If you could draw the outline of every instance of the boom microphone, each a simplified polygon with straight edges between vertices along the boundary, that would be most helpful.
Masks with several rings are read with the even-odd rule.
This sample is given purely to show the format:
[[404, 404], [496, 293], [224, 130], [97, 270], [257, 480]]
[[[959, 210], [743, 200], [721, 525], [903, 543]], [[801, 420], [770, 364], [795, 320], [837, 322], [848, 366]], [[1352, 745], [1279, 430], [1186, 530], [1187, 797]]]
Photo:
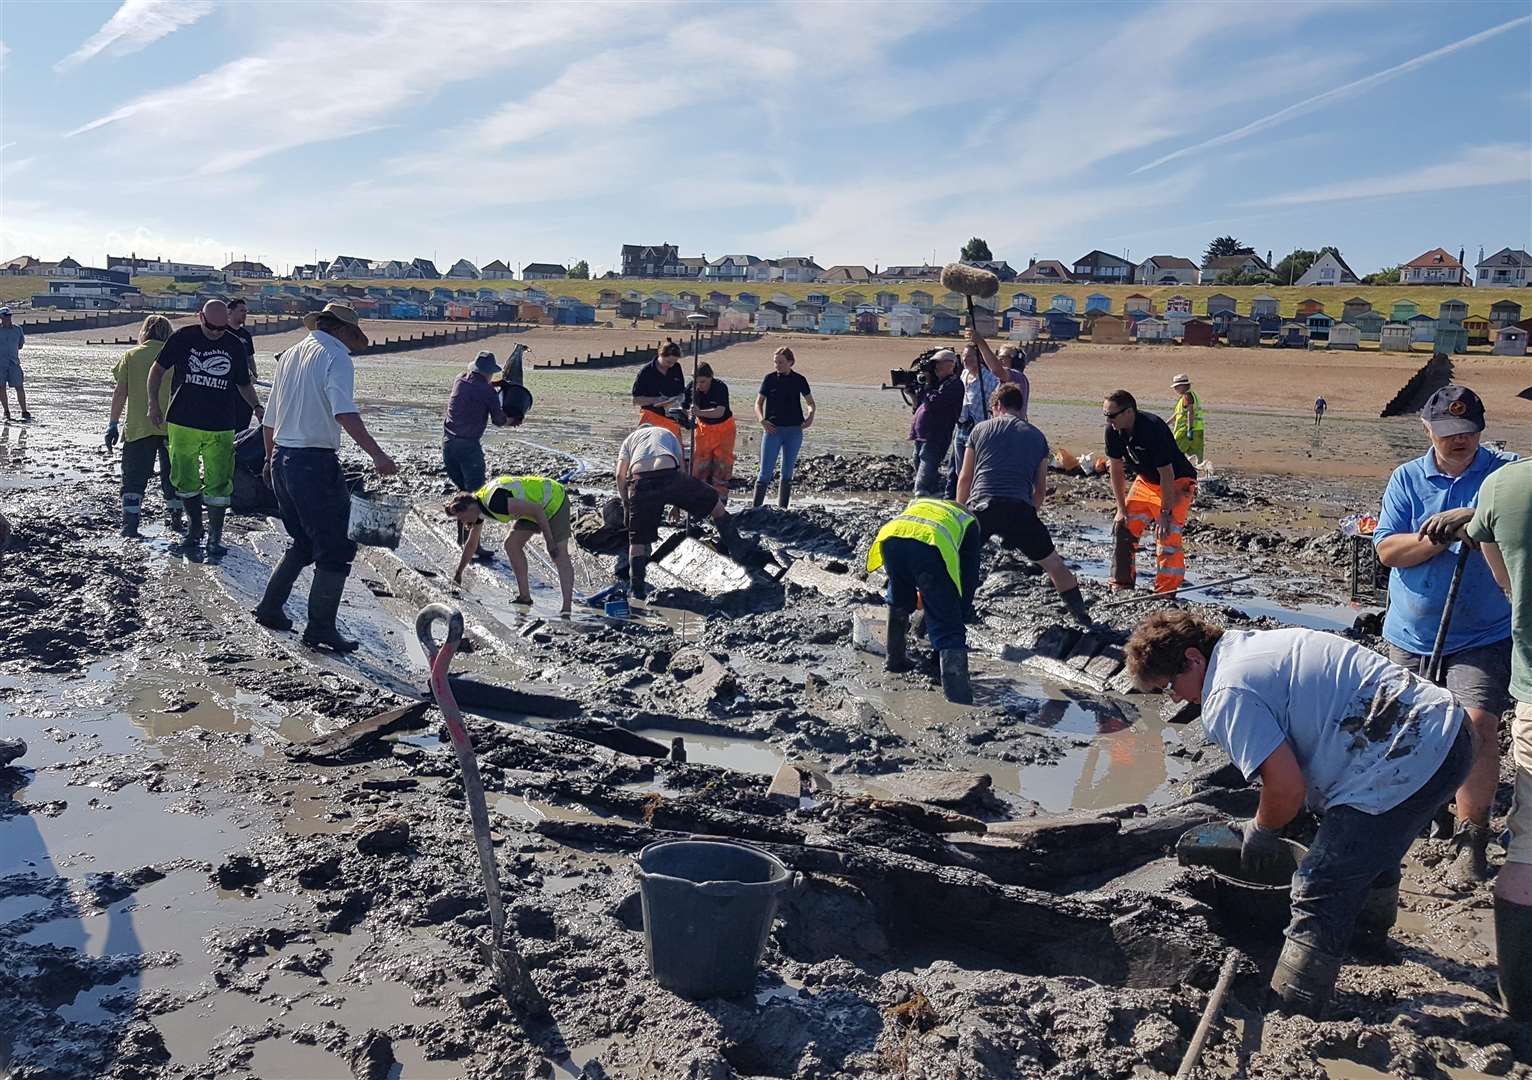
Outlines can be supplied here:
[[974, 297], [987, 298], [997, 295], [1000, 283], [997, 275], [987, 270], [960, 262], [945, 264], [940, 275], [941, 284], [950, 291], [966, 296], [970, 329], [975, 331]]

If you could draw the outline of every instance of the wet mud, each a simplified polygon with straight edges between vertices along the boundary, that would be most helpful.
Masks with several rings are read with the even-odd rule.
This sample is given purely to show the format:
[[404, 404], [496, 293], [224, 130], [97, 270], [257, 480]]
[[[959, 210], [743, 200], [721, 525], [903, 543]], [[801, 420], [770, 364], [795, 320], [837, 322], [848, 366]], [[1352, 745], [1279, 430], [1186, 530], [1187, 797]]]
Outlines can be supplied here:
[[[819, 455], [800, 463], [801, 507], [745, 509], [738, 522], [776, 567], [727, 575], [703, 555], [683, 574], [651, 573], [656, 603], [627, 621], [585, 607], [560, 620], [551, 568], [532, 552], [533, 605], [519, 605], [505, 560], [475, 566], [463, 591], [449, 588], [453, 538], [438, 509], [449, 487], [429, 445], [401, 450], [402, 477], [382, 487], [414, 502], [399, 549], [364, 551], [348, 584], [340, 619], [363, 648], [340, 660], [256, 627], [247, 614], [284, 543], [275, 521], [234, 517], [220, 563], [174, 558], [158, 525], [139, 543], [115, 538], [116, 481], [108, 471], [70, 468], [82, 455], [62, 427], [33, 433], [28, 458], [9, 474], [4, 506], [18, 529], [0, 567], [0, 733], [28, 744], [0, 774], [0, 1069], [17, 1078], [410, 1077], [1149, 1077], [1175, 1074], [1228, 947], [1243, 953], [1232, 997], [1204, 1055], [1203, 1077], [1532, 1076], [1532, 1040], [1495, 1007], [1489, 891], [1450, 893], [1444, 840], [1423, 840], [1410, 859], [1394, 956], [1348, 961], [1330, 1021], [1265, 1015], [1264, 987], [1280, 938], [1219, 901], [1208, 870], [1180, 867], [1169, 853], [1187, 828], [1251, 812], [1256, 796], [1195, 724], [1167, 722], [1160, 699], [1126, 693], [1120, 643], [1145, 606], [1104, 607], [1106, 481], [1057, 473], [1048, 519], [1103, 622], [1090, 636], [1071, 630], [1047, 580], [1017, 553], [989, 548], [971, 636], [976, 705], [948, 705], [924, 640], [911, 639], [915, 671], [888, 676], [876, 655], [851, 647], [859, 616], [880, 623], [878, 582], [862, 572], [868, 542], [905, 490], [904, 459]], [[783, 901], [752, 996], [691, 1003], [659, 987], [649, 975], [633, 858], [645, 843], [699, 833], [757, 845], [805, 877]], [[1371, 641], [1342, 596], [1347, 551], [1328, 529], [1294, 526], [1331, 513], [1282, 479], [1239, 474], [1207, 486], [1188, 536], [1193, 578], [1256, 575], [1198, 602], [1231, 626], [1309, 619]], [[546, 1018], [519, 1016], [495, 989], [478, 949], [489, 920], [455, 760], [435, 708], [408, 709], [426, 686], [413, 613], [434, 599], [462, 606], [470, 639], [457, 672], [484, 687], [470, 714], [512, 936], [551, 1012]], [[568, 476], [575, 493], [579, 591], [610, 584], [614, 544], [598, 516], [610, 487], [606, 446], [500, 449], [491, 469]], [[303, 745], [393, 708], [399, 715], [354, 738]], [[305, 576], [288, 611], [302, 625]]]

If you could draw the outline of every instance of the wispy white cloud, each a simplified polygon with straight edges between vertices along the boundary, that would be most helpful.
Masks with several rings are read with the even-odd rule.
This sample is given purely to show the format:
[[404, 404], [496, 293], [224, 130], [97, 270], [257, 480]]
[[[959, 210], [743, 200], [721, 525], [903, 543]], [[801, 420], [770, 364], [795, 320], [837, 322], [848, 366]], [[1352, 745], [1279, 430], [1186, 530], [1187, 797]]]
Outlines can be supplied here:
[[1532, 14], [1514, 19], [1413, 58], [1391, 67], [1310, 97], [1227, 132], [1187, 147], [1173, 151], [1133, 170], [1135, 175], [1196, 153], [1244, 139], [1278, 125], [1366, 91], [1417, 69], [1434, 61], [1479, 44], [1517, 27], [1532, 23]]
[[55, 64], [55, 71], [63, 72], [86, 62], [103, 53], [113, 56], [123, 56], [138, 51], [186, 26], [194, 24], [213, 10], [212, 0], [125, 0], [110, 19], [76, 50]]
[[1519, 183], [1532, 185], [1532, 145], [1492, 144], [1470, 148], [1454, 156], [1452, 161], [1405, 171], [1398, 170], [1374, 176], [1313, 187], [1248, 201], [1245, 206], [1287, 206], [1445, 191]]

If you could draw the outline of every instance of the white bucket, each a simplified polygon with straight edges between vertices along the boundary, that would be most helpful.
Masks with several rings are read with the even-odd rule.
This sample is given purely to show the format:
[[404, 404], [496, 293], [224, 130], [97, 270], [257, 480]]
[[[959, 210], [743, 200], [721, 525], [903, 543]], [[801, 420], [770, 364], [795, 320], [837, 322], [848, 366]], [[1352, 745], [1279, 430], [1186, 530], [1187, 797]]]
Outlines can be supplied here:
[[401, 539], [404, 522], [410, 506], [408, 501], [399, 497], [380, 494], [373, 495], [351, 494], [347, 537], [359, 544], [378, 547], [397, 548]]

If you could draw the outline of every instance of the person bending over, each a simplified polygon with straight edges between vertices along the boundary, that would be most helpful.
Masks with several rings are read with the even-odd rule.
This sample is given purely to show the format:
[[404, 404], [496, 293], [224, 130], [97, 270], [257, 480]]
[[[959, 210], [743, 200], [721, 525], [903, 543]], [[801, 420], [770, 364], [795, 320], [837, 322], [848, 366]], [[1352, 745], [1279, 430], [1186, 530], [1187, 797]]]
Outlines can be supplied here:
[[569, 544], [571, 533], [570, 508], [566, 490], [560, 482], [541, 476], [497, 476], [474, 492], [461, 492], [446, 503], [445, 511], [466, 533], [459, 562], [453, 576], [453, 583], [461, 586], [466, 568], [477, 552], [485, 518], [513, 525], [503, 544], [518, 584], [518, 595], [513, 603], [531, 604], [529, 572], [525, 548], [533, 535], [541, 533], [559, 576], [562, 615], [571, 613], [574, 573]]

